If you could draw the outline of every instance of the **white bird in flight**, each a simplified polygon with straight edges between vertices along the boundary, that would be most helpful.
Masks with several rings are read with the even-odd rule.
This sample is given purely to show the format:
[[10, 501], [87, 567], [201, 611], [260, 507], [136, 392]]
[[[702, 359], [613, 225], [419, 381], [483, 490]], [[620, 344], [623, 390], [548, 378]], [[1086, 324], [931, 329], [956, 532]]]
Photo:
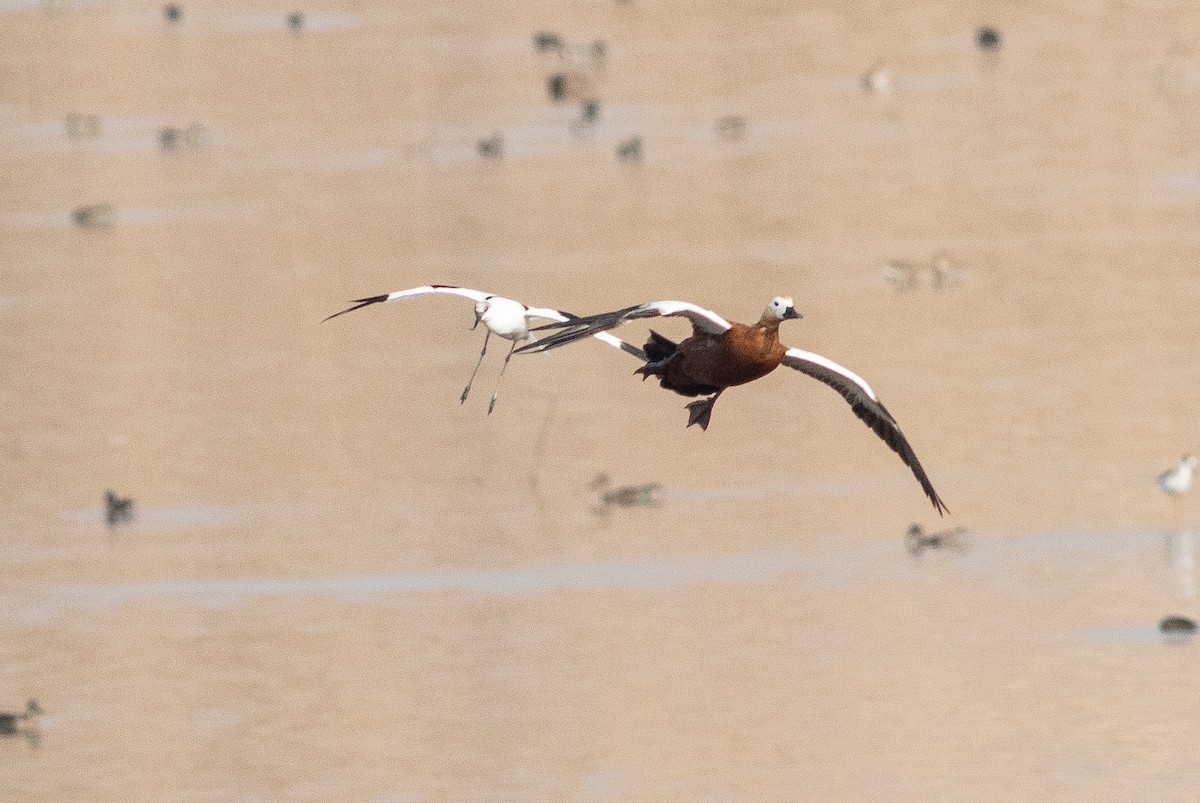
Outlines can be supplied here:
[[[475, 320], [472, 329], [483, 323], [486, 330], [483, 346], [471, 376], [460, 397], [460, 403], [466, 401], [485, 354], [491, 334], [512, 342], [488, 407], [489, 414], [494, 410], [500, 381], [516, 346], [523, 342], [533, 342], [538, 339], [529, 330], [529, 319], [539, 318], [567, 323], [577, 317], [555, 309], [530, 307], [518, 301], [478, 290], [446, 285], [427, 285], [376, 296], [354, 300], [351, 307], [327, 317], [325, 321], [372, 304], [402, 300], [430, 294], [447, 294], [465, 297], [474, 301]], [[596, 332], [594, 338], [633, 355], [644, 363], [647, 357], [643, 351], [605, 332]]]

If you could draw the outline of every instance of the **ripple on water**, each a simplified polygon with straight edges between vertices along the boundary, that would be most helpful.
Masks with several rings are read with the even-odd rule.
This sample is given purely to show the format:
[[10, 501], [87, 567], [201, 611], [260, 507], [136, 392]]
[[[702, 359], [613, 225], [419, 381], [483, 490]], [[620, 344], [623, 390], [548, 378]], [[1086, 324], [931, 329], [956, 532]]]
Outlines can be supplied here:
[[[972, 550], [962, 555], [944, 555], [937, 561], [913, 561], [906, 552], [899, 532], [894, 541], [861, 541], [832, 535], [794, 546], [780, 546], [738, 554], [666, 554], [588, 563], [433, 569], [387, 573], [305, 577], [249, 577], [226, 579], [178, 579], [105, 585], [70, 583], [47, 586], [37, 600], [14, 597], [6, 607], [13, 618], [53, 619], [81, 609], [104, 609], [136, 601], [211, 610], [243, 605], [257, 598], [329, 596], [355, 602], [388, 595], [447, 593], [481, 597], [579, 591], [649, 591], [670, 593], [697, 584], [799, 584], [812, 593], [845, 590], [872, 583], [915, 584], [926, 589], [932, 577], [944, 583], [984, 583], [996, 593], [1016, 595], [1024, 599], [1059, 598], [1081, 579], [1076, 567], [1086, 563], [1093, 573], [1120, 573], [1132, 565], [1158, 563], [1161, 533], [1130, 533], [1119, 535], [1050, 534], [1007, 538], [972, 532]], [[1158, 621], [1043, 632], [1036, 637], [1069, 644], [1116, 645], [1153, 643], [1190, 644], [1192, 639], [1158, 632]], [[245, 511], [202, 505], [142, 509], [134, 527], [220, 526], [237, 520]], [[68, 518], [100, 525], [102, 514], [98, 509], [68, 513]], [[1049, 566], [1062, 566], [1062, 571], [1046, 571]]]
[[[255, 596], [300, 596], [328, 594], [356, 600], [383, 594], [456, 592], [486, 596], [506, 596], [565, 590], [670, 590], [696, 583], [769, 583], [793, 576], [802, 577], [807, 587], [826, 589], [846, 588], [862, 582], [913, 582], [920, 573], [914, 571], [898, 534], [895, 543], [847, 543], [843, 537], [800, 547], [777, 547], [740, 554], [675, 554], [578, 564], [557, 564], [486, 568], [454, 568], [383, 574], [288, 578], [161, 581], [102, 586], [66, 584], [55, 587], [52, 594], [62, 600], [90, 606], [107, 606], [134, 600], [180, 597], [205, 606], [224, 607], [239, 604]], [[957, 564], [973, 575], [997, 573], [1008, 564], [1029, 560], [1013, 553], [1011, 543], [983, 538], [969, 556]], [[236, 513], [223, 514], [224, 509], [202, 508], [192, 516], [176, 507], [170, 520], [177, 526], [203, 526], [232, 520]], [[74, 514], [88, 521], [99, 521], [100, 511], [82, 511]]]
[[582, 564], [527, 566], [486, 569], [450, 569], [379, 575], [353, 575], [301, 578], [254, 578], [221, 580], [169, 581], [100, 586], [65, 583], [54, 588], [52, 594], [60, 600], [92, 607], [105, 607], [140, 600], [160, 598], [183, 598], [206, 607], [225, 607], [240, 604], [255, 596], [304, 596], [329, 594], [357, 601], [381, 594], [455, 592], [489, 596], [507, 596], [561, 590], [663, 590], [700, 582], [743, 583], [768, 581], [789, 573], [813, 569], [813, 561], [798, 551], [774, 550], [740, 555], [684, 555]]

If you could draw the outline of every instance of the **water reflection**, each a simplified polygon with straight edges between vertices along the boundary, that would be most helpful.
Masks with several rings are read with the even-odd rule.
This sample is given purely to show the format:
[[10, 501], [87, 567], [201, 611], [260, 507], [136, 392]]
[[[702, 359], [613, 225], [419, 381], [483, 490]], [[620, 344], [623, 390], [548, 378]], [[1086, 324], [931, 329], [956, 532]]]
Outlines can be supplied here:
[[[450, 568], [405, 572], [314, 577], [195, 579], [104, 585], [70, 583], [53, 586], [46, 597], [58, 604], [100, 607], [147, 599], [181, 600], [208, 607], [234, 606], [259, 595], [294, 596], [329, 594], [349, 599], [362, 599], [382, 594], [445, 593], [509, 596], [555, 591], [628, 590], [670, 591], [697, 583], [745, 584], [799, 581], [817, 590], [845, 589], [865, 584], [917, 582], [922, 576], [921, 564], [907, 561], [903, 545], [852, 541], [832, 536], [811, 544], [773, 547], [740, 554], [690, 554], [652, 555], [622, 560], [480, 568]], [[1007, 538], [975, 534], [975, 548], [968, 553], [955, 553], [953, 562], [940, 564], [940, 582], [951, 582], [953, 577], [989, 578], [998, 588], [1012, 588], [1016, 582], [1025, 596], [1060, 595], [1062, 584], [1076, 582], [1074, 565], [1087, 564], [1092, 571], [1112, 570], [1148, 553], [1151, 535], [1131, 533], [1123, 535], [1058, 534]], [[152, 519], [154, 509], [148, 507], [142, 515]]]
[[207, 607], [221, 607], [239, 604], [259, 595], [299, 596], [329, 594], [351, 599], [363, 599], [381, 594], [454, 592], [506, 596], [561, 590], [637, 589], [668, 590], [684, 585], [705, 582], [734, 583], [768, 582], [788, 573], [820, 571], [821, 564], [798, 550], [780, 549], [742, 555], [709, 556], [683, 555], [585, 564], [528, 566], [486, 569], [448, 569], [407, 573], [299, 578], [255, 578], [224, 580], [173, 581], [108, 585], [62, 584], [52, 589], [51, 597], [57, 601], [94, 607], [118, 605], [130, 601], [159, 598], [186, 600]]
[[1183, 529], [1168, 534], [1166, 538], [1166, 548], [1168, 561], [1172, 568], [1179, 598], [1191, 607], [1196, 597], [1195, 532], [1190, 529]]

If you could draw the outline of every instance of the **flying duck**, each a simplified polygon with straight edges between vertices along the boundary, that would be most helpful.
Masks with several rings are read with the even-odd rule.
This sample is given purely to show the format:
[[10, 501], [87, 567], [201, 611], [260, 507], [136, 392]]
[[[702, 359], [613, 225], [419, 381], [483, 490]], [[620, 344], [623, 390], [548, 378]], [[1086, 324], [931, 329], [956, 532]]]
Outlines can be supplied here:
[[689, 426], [696, 424], [706, 430], [715, 401], [726, 388], [751, 382], [764, 376], [782, 364], [824, 382], [844, 397], [853, 410], [907, 465], [940, 515], [948, 511], [897, 423], [863, 378], [821, 355], [782, 345], [777, 334], [782, 321], [801, 318], [789, 297], [777, 296], [770, 301], [756, 325], [747, 325], [728, 321], [714, 312], [683, 301], [655, 301], [607, 313], [581, 317], [537, 327], [562, 330], [517, 349], [517, 353], [550, 350], [611, 329], [633, 319], [682, 316], [692, 322], [692, 335], [678, 344], [652, 331], [644, 349], [648, 362], [635, 373], [659, 378], [660, 386], [686, 396], [708, 396], [688, 404]]

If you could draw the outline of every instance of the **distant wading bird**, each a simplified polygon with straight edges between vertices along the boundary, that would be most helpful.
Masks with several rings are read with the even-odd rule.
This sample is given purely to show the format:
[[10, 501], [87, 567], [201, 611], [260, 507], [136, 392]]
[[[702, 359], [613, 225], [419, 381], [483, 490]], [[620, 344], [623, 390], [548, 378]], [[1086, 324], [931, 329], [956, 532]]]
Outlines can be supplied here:
[[[1178, 465], [1159, 474], [1156, 478], [1157, 486], [1172, 500], [1171, 504], [1173, 523], [1177, 530], [1181, 529], [1182, 515], [1179, 497], [1191, 489], [1193, 482], [1193, 473], [1198, 463], [1197, 457], [1189, 454], [1184, 454]], [[1194, 561], [1191, 556], [1192, 546], [1190, 533], [1185, 539], [1183, 533], [1179, 533], [1182, 540], [1178, 546], [1185, 571], [1191, 576], [1191, 568], [1194, 568]]]
[[1196, 457], [1191, 455], [1184, 455], [1179, 464], [1173, 468], [1163, 472], [1156, 477], [1156, 481], [1160, 489], [1169, 496], [1177, 496], [1190, 490], [1193, 479], [1193, 472], [1198, 462]]
[[855, 414], [895, 451], [909, 468], [940, 515], [948, 511], [898, 425], [863, 378], [823, 356], [782, 345], [777, 332], [782, 321], [800, 318], [790, 297], [776, 297], [770, 301], [758, 322], [752, 326], [728, 321], [713, 312], [683, 301], [655, 301], [611, 312], [546, 325], [536, 328], [563, 330], [519, 349], [517, 353], [549, 350], [612, 329], [630, 320], [667, 316], [684, 316], [692, 323], [693, 334], [678, 344], [652, 331], [643, 349], [649, 361], [635, 373], [658, 377], [662, 387], [686, 396], [711, 396], [688, 404], [689, 416], [688, 426], [695, 424], [706, 430], [714, 403], [726, 388], [760, 379], [782, 364], [825, 382], [845, 398]]
[[131, 523], [134, 517], [133, 510], [134, 499], [120, 497], [110, 489], [105, 492], [105, 520], [108, 527], [112, 528], [124, 523]]
[[[407, 299], [429, 294], [445, 294], [461, 296], [474, 301], [475, 320], [472, 331], [482, 322], [487, 330], [479, 357], [469, 380], [460, 397], [460, 404], [466, 401], [487, 349], [489, 339], [492, 334], [512, 342], [501, 371], [501, 378], [517, 344], [526, 341], [537, 341], [529, 329], [529, 320], [535, 318], [564, 322], [572, 321], [574, 316], [554, 309], [529, 307], [518, 301], [472, 289], [443, 285], [428, 285], [376, 296], [354, 300], [354, 306], [330, 316], [325, 321], [372, 304]], [[624, 351], [645, 362], [647, 357], [643, 351], [605, 332], [597, 332], [594, 336], [599, 340]], [[493, 411], [496, 401], [500, 378], [489, 403], [488, 414]]]

